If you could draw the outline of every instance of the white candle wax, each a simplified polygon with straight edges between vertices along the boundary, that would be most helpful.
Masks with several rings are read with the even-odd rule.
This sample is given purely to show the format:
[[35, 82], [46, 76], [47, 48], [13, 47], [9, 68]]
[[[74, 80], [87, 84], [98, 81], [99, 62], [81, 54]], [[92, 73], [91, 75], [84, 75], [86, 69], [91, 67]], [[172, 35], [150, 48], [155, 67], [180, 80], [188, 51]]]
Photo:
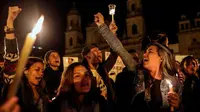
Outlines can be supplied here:
[[10, 98], [16, 95], [20, 81], [21, 81], [21, 78], [23, 74], [24, 68], [27, 62], [29, 55], [32, 50], [33, 45], [36, 39], [36, 34], [39, 33], [42, 27], [42, 24], [44, 20], [44, 18], [45, 17], [41, 16], [36, 25], [30, 34], [29, 32], [27, 36], [26, 35], [26, 39], [25, 41], [22, 49], [21, 52], [17, 65], [16, 69], [16, 73], [13, 83], [10, 85], [8, 94], [8, 98]]

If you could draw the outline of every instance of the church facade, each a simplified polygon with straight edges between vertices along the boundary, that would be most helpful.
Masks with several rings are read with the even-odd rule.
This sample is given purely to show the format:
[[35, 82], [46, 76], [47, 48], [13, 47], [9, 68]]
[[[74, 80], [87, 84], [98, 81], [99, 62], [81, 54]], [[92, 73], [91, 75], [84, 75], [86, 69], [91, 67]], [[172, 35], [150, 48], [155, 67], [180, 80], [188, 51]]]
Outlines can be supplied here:
[[[84, 40], [84, 36], [81, 30], [81, 18], [79, 13], [77, 9], [76, 8], [72, 8], [67, 15], [67, 26], [65, 34], [65, 56], [68, 57], [77, 57], [80, 59], [82, 59], [81, 52], [84, 46], [95, 43], [96, 44], [98, 45], [103, 52], [109, 51], [110, 48], [105, 41], [102, 36], [98, 33], [98, 29], [95, 23], [90, 24], [87, 28], [86, 26], [86, 33], [85, 38]], [[125, 35], [126, 35], [126, 39], [121, 40], [122, 43], [127, 50], [134, 49], [140, 54], [141, 52], [141, 44], [140, 39], [145, 36], [145, 29], [144, 18], [143, 18], [141, 10], [142, 8], [141, 0], [128, 0], [127, 3], [127, 10], [126, 25], [127, 23], [126, 31], [127, 31]], [[106, 22], [107, 25], [110, 25], [108, 24], [110, 23]]]
[[196, 17], [192, 20], [189, 19], [184, 15], [181, 16], [181, 20], [179, 22], [179, 30], [178, 34], [179, 46], [179, 54], [182, 55], [193, 55], [195, 58], [200, 59], [200, 13], [197, 13]]

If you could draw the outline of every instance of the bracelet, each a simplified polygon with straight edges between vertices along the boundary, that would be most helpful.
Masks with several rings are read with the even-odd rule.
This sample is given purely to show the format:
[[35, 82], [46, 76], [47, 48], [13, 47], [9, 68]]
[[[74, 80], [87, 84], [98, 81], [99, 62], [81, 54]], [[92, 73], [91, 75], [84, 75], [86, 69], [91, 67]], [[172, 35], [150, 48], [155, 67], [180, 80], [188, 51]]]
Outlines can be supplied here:
[[7, 26], [4, 27], [4, 31], [7, 35], [8, 34], [14, 33], [15, 29], [16, 28], [10, 28]]

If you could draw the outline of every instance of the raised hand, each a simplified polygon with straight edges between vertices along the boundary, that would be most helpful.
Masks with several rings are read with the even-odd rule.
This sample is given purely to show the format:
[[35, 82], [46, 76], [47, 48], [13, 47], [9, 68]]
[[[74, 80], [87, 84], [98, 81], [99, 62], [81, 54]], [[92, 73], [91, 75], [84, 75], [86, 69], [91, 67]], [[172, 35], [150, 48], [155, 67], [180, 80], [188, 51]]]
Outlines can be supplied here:
[[118, 29], [118, 28], [115, 23], [116, 22], [111, 22], [109, 26], [109, 29], [114, 33], [112, 34], [116, 34], [116, 32]]
[[17, 6], [12, 6], [14, 7], [9, 7], [8, 16], [7, 21], [14, 21], [18, 15], [20, 13], [22, 9]]
[[94, 21], [97, 25], [98, 26], [102, 26], [100, 25], [104, 24], [104, 16], [100, 13], [98, 13], [94, 15]]
[[[17, 17], [19, 13], [20, 13], [22, 9], [17, 6], [11, 6], [13, 7], [9, 7], [8, 12], [7, 23], [5, 29], [4, 29], [6, 33], [6, 38], [9, 39], [14, 39], [15, 38], [14, 31], [14, 21]], [[9, 31], [11, 31], [13, 32], [8, 34]]]

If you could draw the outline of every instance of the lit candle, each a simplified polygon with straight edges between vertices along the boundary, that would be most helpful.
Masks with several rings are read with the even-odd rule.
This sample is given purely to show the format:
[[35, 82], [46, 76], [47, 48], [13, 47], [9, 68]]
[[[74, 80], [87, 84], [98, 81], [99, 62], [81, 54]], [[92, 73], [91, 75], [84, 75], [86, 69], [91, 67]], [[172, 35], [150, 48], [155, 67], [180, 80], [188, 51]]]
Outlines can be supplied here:
[[16, 95], [18, 88], [18, 87], [20, 83], [23, 72], [28, 59], [29, 55], [32, 50], [33, 45], [36, 39], [36, 34], [37, 34], [41, 31], [43, 22], [44, 20], [44, 16], [41, 16], [39, 20], [38, 19], [37, 23], [33, 29], [31, 33], [28, 34], [25, 41], [20, 55], [16, 69], [16, 75], [14, 79], [12, 84], [10, 85], [8, 94], [8, 98], [10, 98]]
[[[173, 87], [173, 86], [169, 80], [166, 80], [167, 84], [168, 82], [169, 88], [169, 92], [172, 93], [174, 92]], [[170, 106], [170, 111], [173, 112], [174, 112], [174, 107]]]
[[109, 13], [112, 17], [112, 22], [114, 22], [114, 18], [116, 5], [112, 4], [110, 4], [108, 5], [109, 9]]

